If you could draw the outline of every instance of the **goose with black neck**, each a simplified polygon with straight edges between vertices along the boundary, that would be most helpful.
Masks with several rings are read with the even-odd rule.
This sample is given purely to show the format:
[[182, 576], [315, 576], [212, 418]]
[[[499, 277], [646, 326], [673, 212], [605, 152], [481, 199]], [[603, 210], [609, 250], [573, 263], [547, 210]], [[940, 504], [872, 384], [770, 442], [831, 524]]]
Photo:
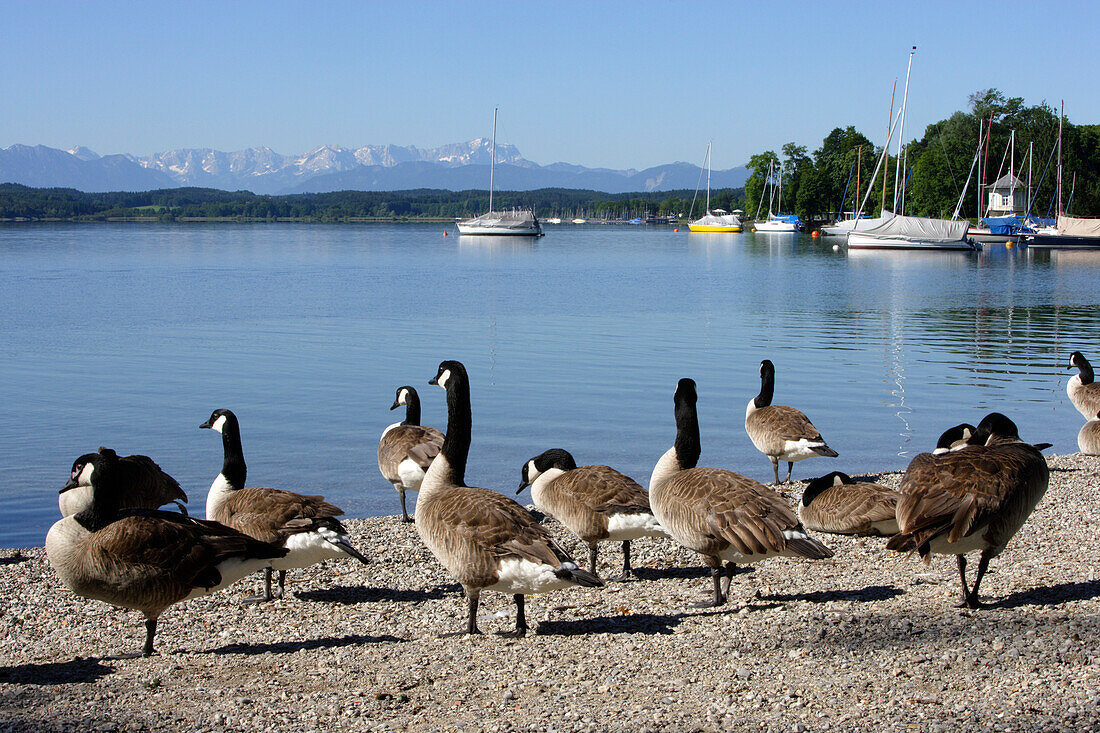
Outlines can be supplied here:
[[418, 491], [428, 468], [442, 447], [444, 435], [435, 428], [421, 425], [421, 405], [417, 391], [410, 385], [398, 387], [391, 410], [404, 406], [406, 410], [405, 419], [386, 428], [381, 436], [378, 447], [378, 464], [381, 472], [399, 494], [403, 521], [411, 523], [406, 507], [406, 491]]
[[674, 395], [676, 434], [674, 445], [657, 462], [650, 480], [650, 503], [661, 526], [683, 546], [700, 554], [711, 571], [713, 586], [713, 600], [706, 606], [720, 606], [726, 602], [732, 577], [738, 564], [754, 563], [775, 556], [821, 559], [831, 557], [833, 553], [819, 541], [809, 536], [784, 499], [768, 487], [742, 475], [723, 469], [697, 467], [701, 451], [695, 381], [686, 378], [680, 380]]
[[463, 586], [468, 604], [466, 634], [478, 634], [477, 613], [481, 592], [487, 590], [512, 594], [516, 607], [516, 628], [504, 635], [522, 637], [528, 630], [525, 614], [525, 595], [552, 591], [572, 586], [599, 587], [604, 584], [597, 576], [579, 567], [523, 506], [498, 492], [466, 485], [465, 472], [472, 434], [472, 421], [469, 379], [464, 365], [457, 361], [443, 361], [431, 382], [447, 390], [448, 424], [442, 449], [429, 468], [421, 485], [415, 511], [415, 526], [423, 542], [440, 562]]
[[157, 620], [168, 607], [183, 600], [217, 591], [287, 555], [287, 549], [257, 540], [216, 522], [199, 520], [173, 512], [138, 510], [119, 511], [125, 491], [126, 472], [114, 451], [89, 454], [81, 472], [91, 488], [90, 502], [83, 510], [52, 525], [45, 542], [48, 559], [64, 584], [77, 595], [142, 612], [145, 616], [146, 636], [142, 655], [153, 655]]
[[245, 488], [247, 473], [238, 419], [232, 411], [218, 408], [200, 427], [220, 433], [223, 441], [223, 466], [208, 492], [206, 510], [207, 517], [234, 528], [252, 537], [288, 549], [287, 555], [265, 569], [264, 595], [251, 601], [272, 601], [271, 577], [272, 569], [279, 571], [280, 598], [285, 592], [286, 570], [305, 567], [329, 559], [350, 557], [368, 565], [370, 561], [351, 545], [347, 530], [336, 518], [343, 514], [342, 510], [316, 495], [304, 495], [275, 488]]

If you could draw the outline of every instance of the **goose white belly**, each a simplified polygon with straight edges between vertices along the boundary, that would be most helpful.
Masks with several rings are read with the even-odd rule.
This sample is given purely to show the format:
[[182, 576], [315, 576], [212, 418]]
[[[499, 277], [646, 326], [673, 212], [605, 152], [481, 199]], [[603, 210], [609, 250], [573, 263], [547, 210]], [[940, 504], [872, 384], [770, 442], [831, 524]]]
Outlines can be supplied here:
[[[504, 558], [498, 567], [498, 582], [484, 589], [514, 594], [534, 594], [547, 592], [568, 587], [574, 584], [555, 575], [553, 567], [544, 563], [538, 563], [520, 558]], [[569, 563], [563, 563], [564, 568], [575, 569], [576, 565]]]
[[321, 527], [316, 530], [293, 534], [288, 537], [285, 544], [289, 552], [285, 557], [272, 560], [270, 566], [276, 570], [287, 570], [307, 567], [325, 560], [346, 557], [346, 553], [334, 543], [340, 540], [340, 535], [333, 530], [325, 527]]
[[248, 558], [229, 558], [216, 566], [221, 576], [221, 582], [217, 585], [208, 589], [200, 587], [192, 590], [185, 598], [189, 599], [204, 596], [220, 590], [255, 572], [270, 566], [271, 561], [266, 559]]
[[644, 537], [667, 537], [668, 533], [663, 528], [653, 514], [643, 513], [635, 513], [633, 514], [613, 514], [608, 517], [608, 533], [607, 541], [625, 541], [638, 539]]
[[873, 522], [871, 526], [873, 530], [884, 536], [893, 535], [898, 534], [900, 530], [898, 522], [896, 518]]
[[[414, 459], [407, 458], [398, 465], [398, 476], [402, 486], [406, 490], [418, 491], [423, 481], [425, 475], [425, 471]], [[399, 490], [395, 485], [395, 489]]]
[[779, 459], [791, 462], [796, 462], [819, 455], [813, 450], [826, 444], [822, 441], [814, 441], [806, 439], [801, 439], [797, 441], [786, 440], [783, 447], [784, 452], [778, 456]]
[[953, 543], [948, 541], [946, 533], [932, 540], [929, 545], [932, 553], [961, 555], [974, 551], [985, 550], [991, 547], [990, 543], [983, 538], [984, 530], [980, 530], [963, 537], [958, 541]]

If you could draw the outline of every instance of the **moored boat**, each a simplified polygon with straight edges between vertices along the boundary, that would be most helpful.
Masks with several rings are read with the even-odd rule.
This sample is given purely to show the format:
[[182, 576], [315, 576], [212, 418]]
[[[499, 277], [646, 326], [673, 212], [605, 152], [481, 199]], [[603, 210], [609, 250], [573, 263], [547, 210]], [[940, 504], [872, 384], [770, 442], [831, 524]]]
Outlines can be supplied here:
[[543, 232], [540, 223], [532, 210], [517, 210], [498, 212], [493, 210], [494, 179], [496, 150], [496, 135], [497, 109], [494, 107], [489, 190], [489, 211], [471, 219], [457, 221], [457, 228], [461, 235], [526, 236], [542, 236]]
[[973, 251], [981, 248], [967, 237], [970, 222], [895, 215], [874, 228], [849, 231], [847, 235], [847, 246], [851, 249], [869, 248], [880, 249], [958, 250]]
[[1034, 248], [1063, 249], [1100, 249], [1100, 219], [1092, 218], [1071, 217], [1060, 214], [1057, 218], [1057, 226], [1054, 232], [1042, 231], [1032, 234], [1026, 235], [1024, 240], [1028, 247]]

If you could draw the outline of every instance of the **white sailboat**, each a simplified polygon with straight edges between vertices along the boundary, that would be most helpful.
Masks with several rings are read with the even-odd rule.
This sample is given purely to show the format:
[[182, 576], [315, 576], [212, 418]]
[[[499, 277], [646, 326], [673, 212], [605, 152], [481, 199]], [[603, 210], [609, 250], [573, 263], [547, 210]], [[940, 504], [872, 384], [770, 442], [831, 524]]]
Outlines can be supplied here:
[[[771, 185], [771, 195], [769, 199], [769, 214], [767, 220], [753, 222], [754, 231], [764, 233], [773, 232], [796, 232], [801, 230], [802, 222], [796, 214], [787, 215], [774, 213], [772, 207], [776, 193], [776, 185], [772, 178], [774, 170], [773, 164], [769, 164], [769, 169], [765, 184], [765, 190]], [[778, 203], [777, 207], [781, 212], [782, 206], [782, 182], [784, 167], [779, 170]], [[762, 192], [758, 212], [762, 204], [764, 192]]]
[[730, 232], [734, 233], [742, 231], [742, 223], [738, 216], [719, 209], [712, 212], [710, 208], [711, 160], [711, 146], [709, 142], [706, 155], [707, 175], [707, 196], [706, 213], [703, 217], [688, 224], [689, 232]]
[[[856, 229], [847, 232], [847, 246], [849, 250], [862, 249], [893, 249], [956, 250], [973, 251], [980, 248], [967, 237], [970, 222], [907, 216], [897, 212], [873, 226], [865, 228], [861, 221]], [[909, 59], [903, 103], [898, 115], [901, 121], [899, 132], [897, 157], [899, 164], [895, 174], [894, 211], [904, 212], [904, 198], [899, 198], [902, 169], [904, 165], [901, 149], [908, 89], [914, 46]], [[879, 165], [886, 157], [894, 125], [891, 126]], [[878, 175], [877, 165], [872, 180]], [[884, 216], [890, 212], [883, 211]]]
[[516, 210], [497, 212], [493, 210], [497, 115], [497, 108], [494, 109], [490, 175], [489, 202], [489, 211], [477, 217], [457, 222], [457, 228], [462, 235], [525, 236], [542, 236], [543, 232], [540, 224], [532, 210]]

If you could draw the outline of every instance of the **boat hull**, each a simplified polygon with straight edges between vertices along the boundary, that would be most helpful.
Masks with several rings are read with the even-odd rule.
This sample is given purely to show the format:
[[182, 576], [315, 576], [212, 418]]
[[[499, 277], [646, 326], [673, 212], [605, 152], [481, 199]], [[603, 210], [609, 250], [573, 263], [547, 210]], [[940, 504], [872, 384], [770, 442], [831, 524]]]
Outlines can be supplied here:
[[798, 227], [795, 223], [785, 222], [768, 221], [766, 222], [757, 222], [753, 225], [756, 232], [767, 233], [793, 233], [798, 231]]
[[1100, 237], [1080, 236], [1049, 234], [1037, 234], [1024, 237], [1024, 242], [1029, 248], [1042, 249], [1067, 249], [1090, 250], [1100, 249]]
[[458, 223], [457, 227], [461, 235], [516, 236], [524, 236], [537, 237], [543, 234], [540, 228], [519, 229], [504, 227], [500, 227], [469, 225]]
[[848, 249], [881, 249], [914, 250], [975, 251], [981, 248], [967, 239], [955, 240], [924, 240], [909, 238], [872, 236], [862, 232], [853, 231], [848, 234], [847, 243]]
[[690, 232], [718, 232], [735, 233], [742, 232], [743, 228], [739, 226], [711, 225], [703, 225], [689, 224], [688, 227]]
[[995, 244], [1004, 243], [1009, 243], [1018, 244], [1022, 239], [1022, 235], [1016, 234], [994, 234], [987, 232], [977, 231], [970, 229], [967, 236], [973, 241], [980, 243], [991, 243]]

